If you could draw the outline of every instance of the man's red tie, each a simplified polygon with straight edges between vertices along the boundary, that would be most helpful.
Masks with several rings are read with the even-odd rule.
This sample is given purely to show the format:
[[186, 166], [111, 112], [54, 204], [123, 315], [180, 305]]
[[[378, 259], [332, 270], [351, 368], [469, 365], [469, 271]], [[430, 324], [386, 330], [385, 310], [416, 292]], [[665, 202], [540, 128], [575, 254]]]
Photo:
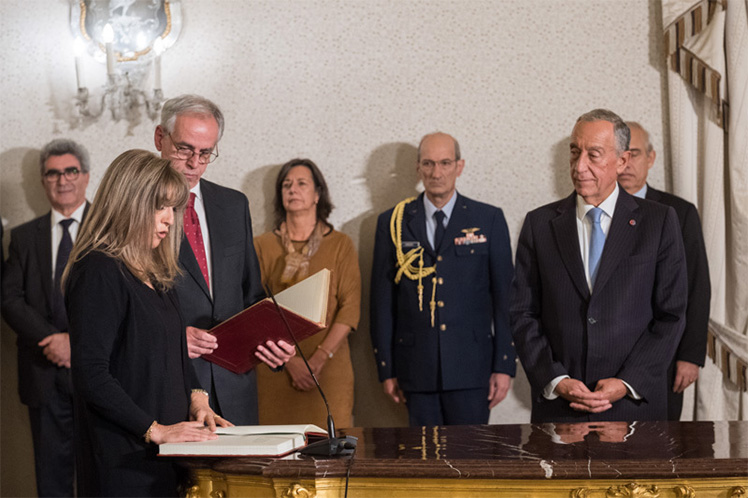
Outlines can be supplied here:
[[185, 234], [190, 244], [208, 288], [210, 290], [210, 283], [207, 264], [207, 259], [199, 219], [195, 210], [194, 206], [196, 194], [191, 192], [189, 201], [184, 213], [184, 222], [183, 220]]

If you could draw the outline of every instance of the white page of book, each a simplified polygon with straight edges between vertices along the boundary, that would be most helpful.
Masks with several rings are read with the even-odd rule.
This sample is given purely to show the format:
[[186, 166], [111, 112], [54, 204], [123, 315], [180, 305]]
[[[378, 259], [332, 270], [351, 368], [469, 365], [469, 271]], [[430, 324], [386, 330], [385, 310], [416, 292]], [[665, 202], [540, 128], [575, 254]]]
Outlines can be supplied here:
[[223, 435], [275, 435], [284, 434], [288, 435], [295, 434], [304, 434], [308, 433], [323, 434], [328, 433], [324, 429], [312, 424], [292, 424], [288, 425], [244, 425], [228, 427], [217, 427], [216, 434]]
[[319, 324], [323, 324], [326, 319], [330, 277], [330, 270], [323, 269], [313, 275], [282, 291], [275, 295], [276, 300], [278, 304], [309, 320], [313, 321]]
[[305, 434], [257, 434], [253, 435], [219, 435], [218, 439], [206, 441], [194, 442], [166, 443], [159, 446], [159, 454], [164, 455], [180, 455], [189, 456], [193, 455], [230, 456], [246, 455], [253, 456], [275, 456], [287, 453], [305, 445]]

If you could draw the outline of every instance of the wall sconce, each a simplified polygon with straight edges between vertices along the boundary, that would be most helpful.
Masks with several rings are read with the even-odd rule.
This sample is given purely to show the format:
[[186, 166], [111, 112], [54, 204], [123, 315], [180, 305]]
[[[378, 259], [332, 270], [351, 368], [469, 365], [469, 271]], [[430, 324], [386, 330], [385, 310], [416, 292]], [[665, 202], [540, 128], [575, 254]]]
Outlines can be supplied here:
[[[74, 38], [74, 51], [77, 86], [78, 90], [74, 101], [78, 119], [98, 119], [107, 108], [116, 122], [125, 117], [130, 122], [139, 122], [143, 107], [149, 119], [154, 120], [158, 117], [164, 99], [161, 84], [161, 55], [177, 41], [182, 25], [181, 5], [179, 0], [112, 0], [105, 2], [94, 0], [71, 0], [70, 23]], [[100, 97], [94, 97], [89, 93], [83, 69], [82, 58], [87, 54], [106, 66], [106, 80], [102, 88]], [[152, 89], [145, 89], [152, 72]], [[98, 107], [90, 103], [99, 99]]]

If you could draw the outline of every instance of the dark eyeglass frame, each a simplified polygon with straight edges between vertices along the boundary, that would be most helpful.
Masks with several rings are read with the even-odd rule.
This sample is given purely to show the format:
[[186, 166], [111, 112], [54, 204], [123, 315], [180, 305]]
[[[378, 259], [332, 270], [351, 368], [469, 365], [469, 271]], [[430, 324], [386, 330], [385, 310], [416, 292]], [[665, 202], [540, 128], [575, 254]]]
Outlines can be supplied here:
[[63, 171], [56, 169], [49, 169], [43, 173], [43, 177], [45, 181], [52, 183], [59, 181], [60, 177], [64, 176], [66, 180], [71, 181], [77, 179], [81, 172], [80, 168], [73, 166], [65, 168]]
[[208, 164], [214, 162], [219, 156], [217, 143], [214, 149], [210, 151], [200, 152], [196, 151], [192, 147], [183, 145], [177, 145], [170, 133], [168, 135], [175, 149], [175, 156], [181, 160], [189, 161], [194, 155], [198, 154], [198, 162], [201, 164]]
[[459, 160], [447, 159], [438, 161], [426, 160], [420, 161], [420, 166], [424, 169], [431, 170], [438, 165], [445, 169], [449, 169], [455, 165]]

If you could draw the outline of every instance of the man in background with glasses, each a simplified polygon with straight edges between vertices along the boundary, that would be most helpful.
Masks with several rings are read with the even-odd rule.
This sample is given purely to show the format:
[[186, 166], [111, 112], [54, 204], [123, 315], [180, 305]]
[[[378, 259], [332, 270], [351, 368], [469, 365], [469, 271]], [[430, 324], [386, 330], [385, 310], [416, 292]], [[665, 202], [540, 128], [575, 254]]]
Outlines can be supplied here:
[[379, 216], [373, 258], [371, 297], [371, 331], [379, 378], [387, 395], [397, 403], [407, 403], [410, 426], [473, 424], [488, 424], [491, 409], [506, 397], [516, 366], [508, 315], [509, 293], [513, 272], [509, 233], [502, 209], [466, 198], [456, 191], [456, 181], [465, 167], [457, 140], [443, 132], [424, 136], [419, 145], [416, 168], [425, 190], [419, 197], [405, 200]]
[[[199, 379], [210, 398], [211, 405], [218, 414], [237, 425], [258, 425], [256, 378], [254, 371], [236, 374], [200, 357], [211, 352], [218, 346], [216, 338], [206, 331], [264, 298], [258, 262], [254, 248], [248, 200], [243, 193], [202, 179], [208, 165], [218, 157], [218, 143], [224, 131], [224, 117], [219, 107], [209, 100], [195, 95], [182, 95], [165, 102], [160, 123], [156, 128], [154, 138], [156, 147], [164, 158], [171, 160], [172, 166], [184, 175], [191, 189], [190, 199], [184, 214], [184, 237], [181, 244], [179, 260], [183, 273], [177, 285], [181, 310], [185, 321], [189, 355]], [[259, 357], [272, 368], [280, 367], [296, 352], [293, 346], [281, 341], [258, 347]]]
[[38, 496], [73, 496], [74, 463], [73, 442], [73, 402], [70, 372], [70, 346], [66, 315], [60, 287], [60, 279], [79, 229], [89, 207], [85, 197], [89, 178], [89, 157], [85, 148], [72, 140], [56, 139], [44, 146], [40, 156], [41, 182], [52, 209], [46, 214], [12, 230], [9, 254], [2, 280], [2, 316], [18, 335], [19, 392], [22, 403], [28, 406], [34, 447], [37, 492]]

